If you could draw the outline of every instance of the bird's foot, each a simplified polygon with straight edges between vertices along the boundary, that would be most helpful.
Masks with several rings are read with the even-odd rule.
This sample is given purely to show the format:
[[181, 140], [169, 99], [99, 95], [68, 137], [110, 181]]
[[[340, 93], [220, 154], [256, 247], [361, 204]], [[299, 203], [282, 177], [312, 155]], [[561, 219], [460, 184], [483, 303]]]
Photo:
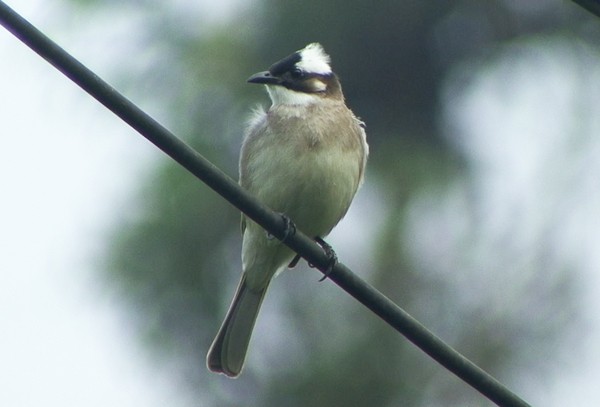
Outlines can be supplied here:
[[[331, 246], [321, 238], [317, 236], [314, 240], [320, 245], [328, 259], [328, 264], [327, 268], [324, 272], [323, 277], [318, 281], [321, 282], [327, 278], [332, 273], [333, 269], [337, 263], [338, 259], [337, 255]], [[311, 267], [315, 267], [312, 264]]]
[[298, 263], [301, 258], [301, 256], [297, 254], [292, 260], [287, 267], [290, 268], [290, 269], [295, 267]]
[[[279, 213], [282, 218], [284, 225], [284, 232], [283, 237], [279, 241], [284, 242], [296, 233], [296, 227], [292, 220], [285, 214], [283, 213]], [[267, 238], [271, 241], [274, 237], [271, 233], [267, 233]]]
[[285, 241], [294, 235], [295, 235], [296, 231], [296, 227], [292, 220], [286, 215], [282, 213], [280, 214], [283, 220], [284, 224], [284, 234], [281, 240], [283, 242], [287, 242]]

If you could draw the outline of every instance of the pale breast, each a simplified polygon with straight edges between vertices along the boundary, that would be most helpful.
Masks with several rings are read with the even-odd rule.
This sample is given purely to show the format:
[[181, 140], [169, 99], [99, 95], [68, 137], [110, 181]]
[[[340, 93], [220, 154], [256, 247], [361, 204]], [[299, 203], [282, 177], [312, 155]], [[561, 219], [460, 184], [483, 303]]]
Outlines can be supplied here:
[[322, 236], [328, 233], [345, 214], [363, 176], [366, 151], [363, 131], [354, 116], [342, 103], [332, 106], [308, 106], [304, 109], [296, 109], [289, 106], [280, 106], [271, 110], [260, 120], [255, 119], [243, 145], [240, 163], [240, 179], [241, 185], [274, 210], [285, 213], [292, 218], [299, 228], [309, 234]]

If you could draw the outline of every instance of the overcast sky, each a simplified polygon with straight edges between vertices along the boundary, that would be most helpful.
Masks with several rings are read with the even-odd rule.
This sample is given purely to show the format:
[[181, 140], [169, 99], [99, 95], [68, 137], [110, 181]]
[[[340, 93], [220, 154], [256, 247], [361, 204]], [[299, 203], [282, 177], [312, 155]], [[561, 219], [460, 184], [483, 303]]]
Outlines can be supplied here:
[[[4, 29], [0, 28], [0, 273], [0, 406], [169, 406], [178, 396], [174, 384], [158, 372], [164, 371], [164, 366], [155, 367], [127, 328], [127, 321], [119, 315], [115, 301], [97, 286], [94, 273], [112, 213], [126, 202], [137, 176], [147, 163], [162, 155], [78, 88]], [[92, 65], [109, 62], [103, 58], [95, 58], [94, 50], [108, 49], [107, 37], [90, 36], [74, 39], [68, 32], [69, 26], [76, 23], [74, 18], [65, 13], [60, 2], [41, 0], [20, 0], [6, 2], [55, 39]]]

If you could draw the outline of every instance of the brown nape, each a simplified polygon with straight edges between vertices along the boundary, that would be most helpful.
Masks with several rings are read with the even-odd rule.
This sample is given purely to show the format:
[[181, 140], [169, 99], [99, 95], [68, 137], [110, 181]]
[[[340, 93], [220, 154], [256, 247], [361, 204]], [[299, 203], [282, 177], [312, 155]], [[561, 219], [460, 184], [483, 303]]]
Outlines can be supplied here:
[[336, 75], [332, 73], [332, 74], [328, 76], [323, 78], [327, 86], [325, 93], [327, 97], [339, 99], [344, 100], [341, 84]]

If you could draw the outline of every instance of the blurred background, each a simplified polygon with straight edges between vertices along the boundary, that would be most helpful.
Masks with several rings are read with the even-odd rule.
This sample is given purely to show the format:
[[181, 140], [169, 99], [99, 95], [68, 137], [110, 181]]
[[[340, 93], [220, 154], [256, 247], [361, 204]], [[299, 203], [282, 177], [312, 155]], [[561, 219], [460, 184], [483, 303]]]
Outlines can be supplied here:
[[[600, 401], [600, 312], [600, 71], [600, 20], [569, 1], [457, 0], [442, 2], [345, 0], [286, 2], [271, 0], [177, 1], [137, 0], [21, 0], [7, 2], [70, 52], [234, 178], [245, 120], [252, 106], [269, 103], [263, 88], [245, 84], [246, 77], [311, 42], [320, 41], [331, 56], [349, 105], [366, 123], [371, 152], [365, 183], [347, 216], [329, 238], [342, 261], [432, 330], [535, 406], [596, 406]], [[317, 283], [320, 274], [304, 265], [275, 279], [259, 318], [243, 375], [235, 381], [209, 373], [205, 367], [205, 354], [233, 295], [240, 271], [239, 214], [220, 198], [108, 112], [3, 29], [0, 33], [0, 273], [0, 406], [72, 405], [95, 406], [326, 406], [488, 406], [492, 404], [434, 362], [330, 282]]]

